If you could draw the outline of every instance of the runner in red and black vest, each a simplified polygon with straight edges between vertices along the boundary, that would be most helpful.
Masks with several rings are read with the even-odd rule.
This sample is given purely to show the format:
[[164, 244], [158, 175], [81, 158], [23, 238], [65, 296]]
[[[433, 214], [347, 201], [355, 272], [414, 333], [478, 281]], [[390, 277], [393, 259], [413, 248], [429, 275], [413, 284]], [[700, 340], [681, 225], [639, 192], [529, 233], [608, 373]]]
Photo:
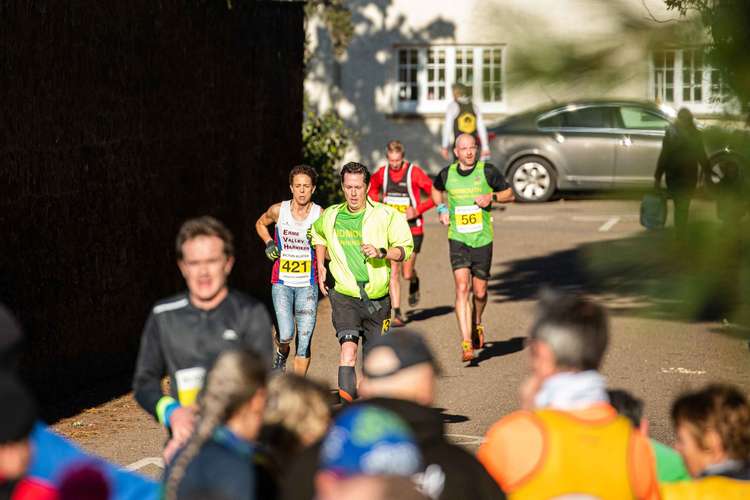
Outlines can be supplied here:
[[[379, 168], [371, 178], [368, 196], [375, 201], [381, 201], [404, 214], [409, 223], [414, 242], [414, 250], [412, 256], [402, 264], [391, 260], [392, 278], [390, 282], [390, 296], [394, 314], [391, 326], [403, 326], [406, 321], [400, 310], [400, 290], [399, 267], [404, 279], [410, 282], [408, 303], [412, 308], [419, 303], [419, 279], [415, 271], [416, 255], [420, 251], [423, 239], [423, 219], [422, 214], [435, 205], [429, 196], [432, 188], [432, 181], [420, 167], [404, 160], [404, 147], [401, 142], [394, 140], [387, 144], [387, 164]], [[427, 197], [423, 202], [421, 192], [426, 193]]]

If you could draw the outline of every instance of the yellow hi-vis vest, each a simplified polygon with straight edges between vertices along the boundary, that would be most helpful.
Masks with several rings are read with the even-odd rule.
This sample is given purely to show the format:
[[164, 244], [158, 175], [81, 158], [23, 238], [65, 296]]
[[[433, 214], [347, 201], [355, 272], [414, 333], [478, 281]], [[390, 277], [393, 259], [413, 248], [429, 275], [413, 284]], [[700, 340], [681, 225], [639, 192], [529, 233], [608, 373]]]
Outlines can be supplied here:
[[544, 449], [542, 458], [536, 470], [508, 495], [511, 500], [540, 499], [552, 499], [569, 495], [579, 499], [608, 499], [619, 500], [636, 498], [631, 480], [631, 448], [633, 428], [628, 420], [620, 416], [599, 422], [580, 419], [564, 411], [545, 409], [533, 412], [541, 422], [544, 436]]
[[662, 500], [745, 500], [750, 499], [750, 481], [739, 480], [718, 476], [712, 476], [690, 481], [686, 481], [659, 485]]

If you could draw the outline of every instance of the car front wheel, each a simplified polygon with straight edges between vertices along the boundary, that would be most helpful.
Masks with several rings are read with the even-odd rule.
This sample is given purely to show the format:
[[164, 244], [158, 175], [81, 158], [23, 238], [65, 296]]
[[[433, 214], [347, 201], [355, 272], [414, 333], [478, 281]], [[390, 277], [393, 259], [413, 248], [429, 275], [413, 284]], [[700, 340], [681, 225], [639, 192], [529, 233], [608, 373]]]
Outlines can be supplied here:
[[518, 160], [512, 165], [509, 171], [509, 178], [512, 189], [517, 200], [523, 202], [543, 202], [548, 200], [552, 195], [556, 188], [556, 178], [554, 169], [548, 161], [539, 157], [527, 157]]

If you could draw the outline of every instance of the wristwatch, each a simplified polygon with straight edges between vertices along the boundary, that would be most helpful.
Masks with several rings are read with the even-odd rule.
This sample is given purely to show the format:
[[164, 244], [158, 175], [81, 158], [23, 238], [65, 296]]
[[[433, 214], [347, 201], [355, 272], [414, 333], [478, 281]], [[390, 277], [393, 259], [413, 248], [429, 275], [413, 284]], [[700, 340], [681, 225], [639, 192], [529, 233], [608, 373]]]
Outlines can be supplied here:
[[385, 258], [387, 254], [387, 250], [386, 249], [381, 247], [381, 248], [377, 249], [379, 250], [379, 258], [383, 259]]

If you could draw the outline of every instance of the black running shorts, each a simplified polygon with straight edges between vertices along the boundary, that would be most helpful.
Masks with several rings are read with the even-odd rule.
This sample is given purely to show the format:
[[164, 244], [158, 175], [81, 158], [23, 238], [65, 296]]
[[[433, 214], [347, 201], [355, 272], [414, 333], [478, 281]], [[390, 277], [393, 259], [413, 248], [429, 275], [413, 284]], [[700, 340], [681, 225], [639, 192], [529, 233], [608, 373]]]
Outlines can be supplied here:
[[485, 280], [489, 280], [492, 261], [493, 243], [481, 247], [473, 248], [461, 242], [455, 240], [449, 239], [449, 246], [451, 266], [454, 271], [463, 268], [469, 268], [473, 276]]
[[391, 304], [389, 295], [370, 301], [374, 304], [379, 304], [380, 308], [370, 315], [367, 306], [363, 300], [344, 295], [331, 288], [329, 294], [332, 310], [332, 319], [338, 340], [346, 336], [363, 337], [363, 345], [369, 339], [373, 339], [387, 332], [390, 326]]

